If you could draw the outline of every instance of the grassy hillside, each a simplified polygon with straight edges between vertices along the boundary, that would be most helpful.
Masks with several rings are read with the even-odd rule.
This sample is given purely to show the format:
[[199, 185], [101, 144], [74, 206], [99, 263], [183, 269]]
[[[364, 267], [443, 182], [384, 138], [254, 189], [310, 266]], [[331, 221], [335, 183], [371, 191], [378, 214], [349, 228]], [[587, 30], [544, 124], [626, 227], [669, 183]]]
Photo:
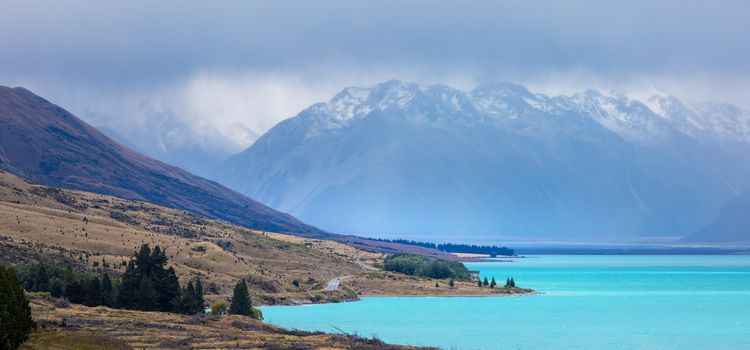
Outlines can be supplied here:
[[169, 313], [120, 310], [103, 307], [92, 308], [76, 305], [64, 308], [55, 307], [53, 302], [43, 297], [32, 297], [31, 302], [32, 314], [40, 327], [20, 349], [211, 349], [385, 349], [416, 349], [412, 347], [389, 345], [375, 339], [365, 338], [352, 335], [287, 330], [254, 320], [248, 317], [235, 315], [218, 317], [205, 317], [178, 315]]
[[254, 294], [289, 296], [322, 289], [325, 282], [337, 276], [358, 274], [366, 270], [361, 266], [382, 260], [382, 254], [367, 252], [334, 242], [288, 236], [246, 229], [223, 222], [204, 218], [184, 211], [108, 196], [76, 191], [64, 190], [31, 184], [8, 173], [0, 173], [0, 262], [10, 264], [31, 261], [41, 261], [73, 267], [80, 270], [102, 271], [108, 270], [115, 275], [124, 271], [122, 263], [143, 243], [165, 247], [171, 263], [181, 277], [200, 276], [207, 284], [207, 292], [219, 295], [228, 294], [232, 285], [240, 278], [248, 278], [250, 287]]

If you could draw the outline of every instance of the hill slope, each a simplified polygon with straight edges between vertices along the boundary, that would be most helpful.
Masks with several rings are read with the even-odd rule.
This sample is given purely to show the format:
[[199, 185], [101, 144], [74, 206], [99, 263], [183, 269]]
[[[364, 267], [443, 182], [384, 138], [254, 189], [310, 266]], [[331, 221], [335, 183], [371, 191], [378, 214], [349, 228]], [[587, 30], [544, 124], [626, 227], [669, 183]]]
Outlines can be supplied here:
[[682, 241], [689, 242], [712, 243], [750, 243], [750, 191], [747, 191], [728, 202], [721, 210], [717, 218], [713, 221], [704, 227], [690, 235], [686, 236]]
[[[380, 259], [380, 254], [364, 252], [340, 243], [284, 235], [252, 230], [199, 216], [185, 211], [93, 193], [60, 189], [32, 184], [7, 173], [0, 172], [0, 263], [10, 264], [41, 261], [59, 266], [71, 265], [81, 270], [107, 270], [118, 275], [125, 268], [118, 263], [127, 259], [144, 243], [164, 247], [170, 257], [170, 263], [183, 280], [197, 276], [216, 287], [212, 293], [227, 294], [238, 279], [247, 277], [254, 293], [281, 298], [287, 293], [306, 292], [324, 288], [318, 285], [338, 276], [355, 274], [367, 271], [354, 260], [371, 264]], [[292, 283], [295, 279], [302, 282], [297, 287]], [[109, 263], [110, 268], [104, 268], [104, 260]]]
[[41, 329], [35, 331], [21, 349], [208, 349], [318, 349], [322, 350], [349, 349], [367, 350], [434, 349], [419, 347], [390, 345], [376, 339], [344, 334], [331, 334], [284, 329], [246, 317], [237, 315], [204, 318], [166, 313], [111, 309], [103, 307], [92, 308], [76, 305], [66, 308], [57, 308], [52, 301], [33, 296], [30, 303], [33, 317]]
[[23, 88], [0, 87], [0, 168], [38, 183], [60, 187], [113, 195], [128, 199], [147, 201], [171, 207], [178, 208], [252, 228], [300, 234], [321, 234], [321, 230], [303, 223], [288, 214], [281, 213], [216, 183], [193, 175], [183, 170], [149, 158], [116, 143], [70, 113]]
[[[246, 278], [256, 304], [293, 304], [356, 299], [358, 294], [373, 295], [442, 295], [506, 294], [529, 293], [525, 290], [479, 288], [472, 282], [457, 281], [454, 288], [434, 288], [435, 282], [447, 287], [447, 281], [399, 274], [375, 270], [374, 266], [383, 263], [384, 254], [361, 250], [346, 244], [325, 240], [252, 230], [199, 216], [185, 211], [93, 193], [60, 189], [32, 184], [8, 173], [0, 172], [0, 264], [37, 262], [84, 271], [107, 272], [116, 277], [125, 270], [122, 264], [144, 243], [164, 247], [173, 267], [183, 282], [195, 277], [203, 279], [209, 298], [226, 298], [238, 279]], [[327, 288], [328, 283], [335, 279], [341, 281], [339, 288]], [[380, 250], [395, 249], [399, 245], [385, 244]], [[352, 242], [356, 245], [367, 245], [367, 240]], [[435, 256], [425, 248], [420, 252]], [[377, 245], [385, 242], [369, 242]]]
[[[346, 88], [328, 102], [316, 104], [277, 125], [246, 150], [227, 161], [213, 178], [267, 204], [327, 230], [376, 236], [386, 234], [425, 240], [495, 240], [499, 238], [572, 240], [589, 239], [607, 240], [679, 237], [705, 224], [723, 203], [750, 185], [750, 128], [750, 114], [741, 110], [711, 106], [691, 108], [671, 97], [659, 96], [644, 102], [617, 95], [588, 91], [572, 96], [551, 97], [532, 93], [521, 86], [506, 84], [482, 86], [467, 92], [440, 85], [429, 86], [393, 81], [366, 88]], [[705, 119], [713, 121], [709, 126], [700, 122]]]

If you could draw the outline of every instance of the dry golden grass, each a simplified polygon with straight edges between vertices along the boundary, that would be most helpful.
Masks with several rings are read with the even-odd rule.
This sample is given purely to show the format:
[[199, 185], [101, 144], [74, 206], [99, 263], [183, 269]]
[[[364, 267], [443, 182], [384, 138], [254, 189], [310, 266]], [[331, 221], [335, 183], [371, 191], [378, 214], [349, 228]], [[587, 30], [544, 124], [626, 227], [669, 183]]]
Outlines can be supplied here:
[[109, 349], [121, 349], [124, 344], [137, 349], [256, 349], [260, 348], [269, 349], [411, 349], [413, 348], [385, 344], [380, 341], [352, 336], [311, 332], [290, 331], [242, 316], [203, 317], [157, 312], [147, 312], [111, 309], [104, 307], [91, 308], [74, 304], [67, 308], [56, 308], [51, 300], [41, 297], [31, 298], [32, 316], [43, 330], [35, 332], [24, 347], [26, 349], [48, 349], [47, 345], [57, 340], [63, 341], [72, 347], [56, 347], [60, 349], [107, 349], [107, 347], [88, 347], [92, 344], [100, 343], [103, 336], [113, 340]]
[[69, 331], [49, 329], [40, 329], [32, 333], [27, 341], [22, 344], [19, 348], [21, 350], [44, 349], [51, 350], [123, 350], [133, 349], [128, 344], [119, 340], [104, 336], [95, 334], [94, 332], [86, 331]]
[[262, 233], [271, 238], [286, 242], [300, 244], [313, 248], [317, 250], [329, 252], [329, 253], [349, 259], [353, 259], [361, 265], [372, 267], [377, 264], [382, 263], [386, 256], [384, 253], [367, 251], [363, 250], [338, 242], [327, 240], [306, 238], [269, 232]]
[[[301, 241], [289, 236], [255, 231], [198, 216], [179, 210], [107, 196], [75, 191], [61, 190], [30, 184], [7, 173], [0, 173], [0, 237], [6, 237], [6, 243], [26, 248], [58, 251], [71, 259], [80, 260], [90, 270], [101, 270], [104, 260], [115, 273], [124, 269], [120, 266], [142, 243], [165, 247], [171, 263], [181, 278], [199, 277], [214, 284], [219, 294], [229, 293], [234, 283], [240, 278], [252, 277], [256, 294], [295, 293], [310, 291], [334, 277], [359, 273], [366, 270], [357, 263], [357, 259], [370, 260], [379, 255], [363, 252], [343, 244], [315, 240]], [[294, 279], [298, 281], [299, 287], [293, 284]]]

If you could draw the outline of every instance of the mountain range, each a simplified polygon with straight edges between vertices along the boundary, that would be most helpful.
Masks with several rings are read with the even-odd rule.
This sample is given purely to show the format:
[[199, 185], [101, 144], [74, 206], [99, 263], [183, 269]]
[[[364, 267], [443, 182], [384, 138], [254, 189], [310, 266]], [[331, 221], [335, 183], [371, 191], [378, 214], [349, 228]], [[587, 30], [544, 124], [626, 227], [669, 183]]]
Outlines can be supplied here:
[[639, 100], [620, 94], [590, 90], [570, 96], [545, 96], [513, 84], [484, 85], [468, 92], [441, 85], [422, 85], [394, 80], [364, 88], [346, 88], [328, 101], [314, 105], [275, 126], [244, 151], [228, 159], [213, 175], [218, 181], [276, 209], [290, 213], [304, 221], [334, 232], [435, 240], [486, 241], [505, 239], [584, 240], [657, 240], [678, 238], [699, 229], [716, 218], [724, 204], [750, 187], [750, 113], [727, 104], [691, 104], [665, 94]]
[[219, 184], [194, 175], [186, 171], [150, 158], [116, 143], [97, 130], [63, 109], [23, 88], [0, 87], [0, 169], [40, 184], [112, 195], [127, 199], [146, 201], [174, 208], [182, 209], [212, 218], [220, 219], [239, 225], [258, 229], [307, 235], [325, 234], [322, 230], [306, 224], [287, 214], [279, 212]]

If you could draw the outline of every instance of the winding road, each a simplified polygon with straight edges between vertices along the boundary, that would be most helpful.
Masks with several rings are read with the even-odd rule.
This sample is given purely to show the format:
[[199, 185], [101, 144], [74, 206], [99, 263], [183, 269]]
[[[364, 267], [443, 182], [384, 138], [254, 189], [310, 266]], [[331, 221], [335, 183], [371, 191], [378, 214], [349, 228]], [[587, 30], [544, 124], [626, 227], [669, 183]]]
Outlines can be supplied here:
[[[351, 277], [350, 275], [346, 276], [342, 276], [336, 277], [330, 280], [327, 284], [324, 290], [327, 291], [334, 291], [338, 289], [341, 284], [342, 280], [346, 278]], [[380, 269], [373, 267], [375, 266], [368, 265], [358, 259], [354, 262], [361, 267], [366, 270], [376, 271]]]

